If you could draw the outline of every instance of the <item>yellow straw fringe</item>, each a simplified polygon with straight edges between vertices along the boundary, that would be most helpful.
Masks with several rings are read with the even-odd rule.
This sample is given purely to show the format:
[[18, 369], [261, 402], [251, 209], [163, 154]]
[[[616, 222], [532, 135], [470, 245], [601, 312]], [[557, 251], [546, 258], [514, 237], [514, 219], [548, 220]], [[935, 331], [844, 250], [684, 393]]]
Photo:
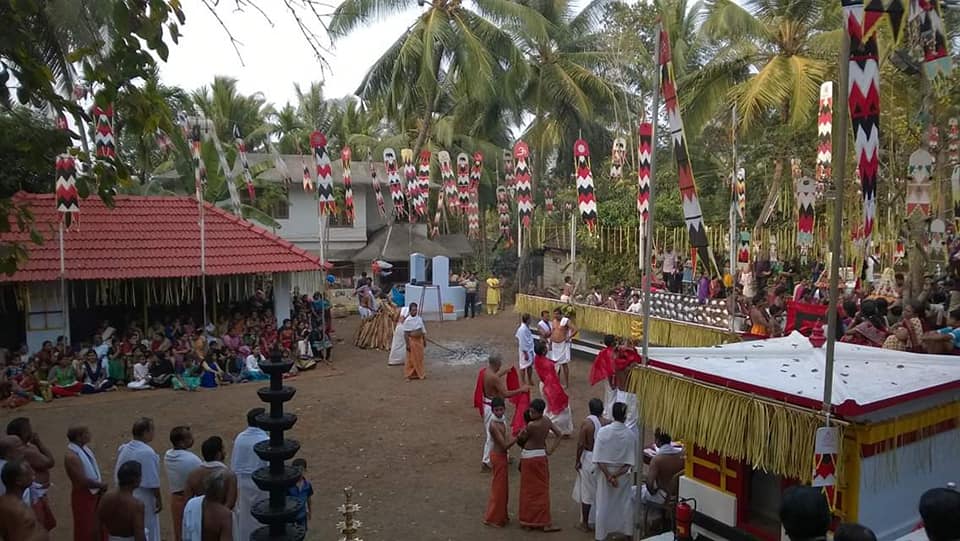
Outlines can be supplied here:
[[[807, 483], [811, 482], [814, 465], [814, 443], [816, 430], [823, 425], [823, 418], [813, 411], [806, 412], [800, 409], [778, 404], [774, 402], [727, 391], [652, 368], [637, 368], [630, 372], [627, 389], [637, 395], [640, 414], [646, 426], [664, 428], [675, 437], [728, 457], [751, 464], [754, 469], [763, 470]], [[838, 480], [841, 476], [842, 462], [838, 460]], [[841, 424], [841, 442], [844, 428]]]
[[[564, 304], [555, 299], [518, 294], [515, 303], [515, 311], [538, 316], [543, 309], [551, 312], [558, 307], [572, 308], [575, 312], [575, 323], [580, 329], [603, 334], [611, 334], [623, 337], [636, 337], [635, 328], [642, 323], [642, 317], [624, 312], [579, 304]], [[656, 318], [650, 318], [650, 343], [658, 346], [673, 347], [705, 347], [736, 342], [740, 342], [740, 336], [725, 330]]]

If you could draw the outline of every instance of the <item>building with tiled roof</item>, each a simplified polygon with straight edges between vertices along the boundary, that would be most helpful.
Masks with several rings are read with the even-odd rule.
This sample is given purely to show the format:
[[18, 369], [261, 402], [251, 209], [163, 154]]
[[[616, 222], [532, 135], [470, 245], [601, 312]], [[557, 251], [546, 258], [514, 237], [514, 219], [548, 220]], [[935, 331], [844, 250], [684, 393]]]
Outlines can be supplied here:
[[[11, 232], [0, 233], [0, 246], [15, 241], [27, 249], [27, 258], [12, 275], [0, 275], [2, 294], [0, 310], [9, 316], [15, 306], [20, 308], [25, 336], [32, 351], [44, 340], [67, 334], [82, 322], [70, 320], [70, 312], [89, 314], [92, 321], [109, 313], [147, 317], [149, 306], [189, 306], [201, 303], [203, 282], [211, 304], [243, 301], [266, 282], [281, 294], [275, 295], [276, 314], [288, 313], [291, 273], [317, 273], [321, 262], [317, 256], [252, 223], [205, 202], [204, 207], [203, 258], [201, 248], [200, 209], [192, 197], [116, 196], [112, 209], [95, 196], [82, 200], [73, 226], [63, 232], [63, 288], [61, 284], [61, 257], [58, 213], [53, 194], [18, 194], [14, 196], [14, 204], [27, 207], [34, 216], [34, 228], [43, 240], [41, 244], [32, 243], [29, 231], [19, 231], [15, 223], [10, 224]], [[61, 289], [65, 289], [70, 309], [63, 310]], [[84, 337], [86, 329], [77, 329]]]

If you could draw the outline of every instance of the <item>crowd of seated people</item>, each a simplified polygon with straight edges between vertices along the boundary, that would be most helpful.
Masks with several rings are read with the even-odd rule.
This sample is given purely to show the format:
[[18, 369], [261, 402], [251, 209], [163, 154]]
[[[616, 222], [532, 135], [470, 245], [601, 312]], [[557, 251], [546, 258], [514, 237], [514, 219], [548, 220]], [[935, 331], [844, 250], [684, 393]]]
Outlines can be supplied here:
[[119, 389], [140, 390], [163, 388], [193, 390], [269, 378], [259, 367], [259, 362], [267, 360], [276, 349], [284, 359], [294, 362], [288, 376], [312, 368], [320, 361], [330, 361], [332, 352], [330, 304], [318, 293], [311, 298], [305, 295], [293, 299], [291, 314], [278, 328], [272, 309], [251, 302], [204, 327], [188, 316], [167, 318], [143, 329], [133, 322], [120, 332], [107, 321], [100, 323], [90, 339], [68, 344], [64, 337], [44, 342], [40, 350], [30, 353], [24, 344], [16, 353], [0, 348], [0, 404], [7, 407], [18, 407], [30, 402], [105, 392]]

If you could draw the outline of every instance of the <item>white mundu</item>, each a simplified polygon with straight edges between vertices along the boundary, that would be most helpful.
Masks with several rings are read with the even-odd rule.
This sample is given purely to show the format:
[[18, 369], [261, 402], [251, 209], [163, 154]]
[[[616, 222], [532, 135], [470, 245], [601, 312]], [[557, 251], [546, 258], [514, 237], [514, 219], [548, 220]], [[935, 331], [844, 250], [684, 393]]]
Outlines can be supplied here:
[[249, 427], [237, 436], [233, 445], [231, 468], [237, 478], [237, 500], [235, 509], [234, 532], [234, 540], [239, 541], [247, 541], [254, 530], [264, 525], [251, 515], [252, 506], [256, 501], [268, 497], [268, 493], [259, 489], [252, 480], [252, 474], [258, 469], [267, 465], [254, 451], [254, 445], [261, 441], [269, 439], [268, 433], [257, 427]]
[[[595, 503], [598, 479], [593, 456], [593, 450], [584, 449], [581, 454], [580, 469], [578, 470], [572, 494], [573, 500], [581, 504], [592, 505]], [[595, 415], [591, 415], [586, 418], [594, 424], [594, 438], [598, 434], [601, 427], [600, 421]], [[595, 513], [595, 509], [591, 509], [591, 519]]]
[[[148, 444], [138, 440], [132, 440], [120, 446], [116, 463], [117, 471], [119, 466], [128, 461], [134, 461], [139, 463], [141, 467], [141, 479], [139, 487], [133, 491], [134, 496], [144, 504], [144, 525], [147, 541], [160, 541], [160, 532], [159, 517], [156, 511], [156, 499], [153, 489], [160, 489], [159, 456]], [[116, 469], [113, 480], [118, 484], [116, 477]]]
[[602, 475], [598, 478], [595, 503], [596, 511], [595, 538], [599, 540], [606, 539], [607, 535], [614, 533], [629, 535], [633, 533], [633, 515], [631, 469], [636, 466], [636, 452], [637, 440], [635, 432], [618, 420], [598, 430], [595, 440], [593, 459], [595, 464], [604, 464], [611, 474], [628, 464], [631, 468], [617, 479], [617, 487], [612, 486]]

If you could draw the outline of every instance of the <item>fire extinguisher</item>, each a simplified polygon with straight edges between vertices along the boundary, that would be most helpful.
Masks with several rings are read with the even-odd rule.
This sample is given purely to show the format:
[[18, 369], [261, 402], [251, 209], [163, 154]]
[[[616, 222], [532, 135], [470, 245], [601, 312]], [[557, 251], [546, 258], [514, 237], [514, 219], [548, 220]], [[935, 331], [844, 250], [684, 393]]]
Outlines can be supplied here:
[[[697, 504], [695, 498], [680, 498], [677, 503], [675, 510], [676, 523], [675, 540], [680, 541], [685, 541], [692, 540], [692, 524]], [[686, 502], [692, 502], [692, 507]]]

